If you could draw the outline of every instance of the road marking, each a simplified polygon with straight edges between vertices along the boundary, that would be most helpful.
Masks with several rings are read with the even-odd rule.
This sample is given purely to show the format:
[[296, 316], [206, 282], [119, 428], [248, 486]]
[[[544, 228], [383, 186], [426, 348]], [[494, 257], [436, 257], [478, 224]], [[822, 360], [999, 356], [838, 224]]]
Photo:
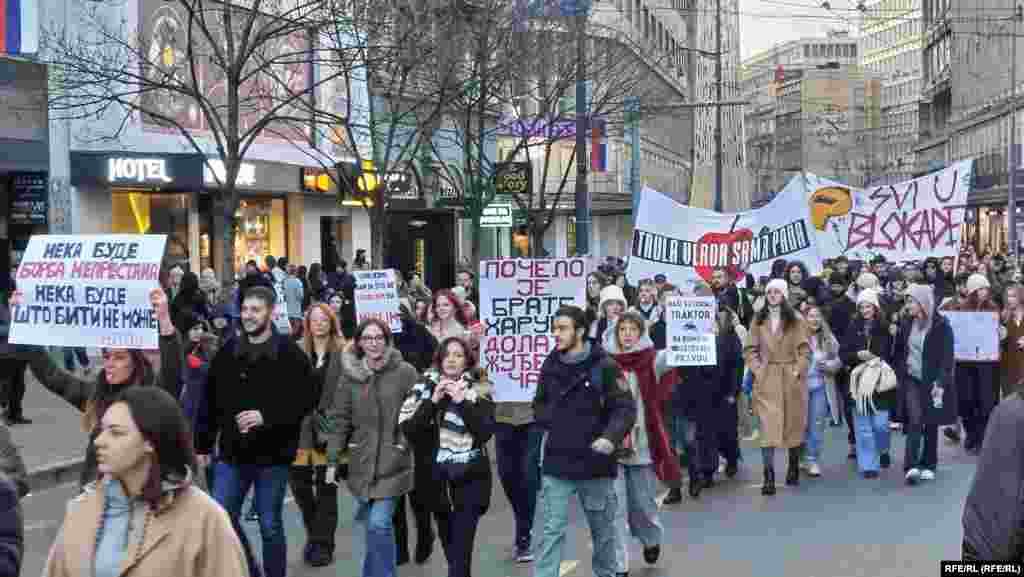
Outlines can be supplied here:
[[559, 575], [560, 577], [564, 577], [574, 572], [576, 569], [579, 563], [578, 561], [563, 561], [560, 566]]

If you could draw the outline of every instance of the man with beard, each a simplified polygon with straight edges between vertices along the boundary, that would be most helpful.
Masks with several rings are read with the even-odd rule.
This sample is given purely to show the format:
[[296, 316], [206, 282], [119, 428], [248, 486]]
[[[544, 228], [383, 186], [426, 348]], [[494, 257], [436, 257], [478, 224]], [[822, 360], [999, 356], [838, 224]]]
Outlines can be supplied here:
[[219, 436], [219, 457], [215, 467], [213, 495], [227, 512], [244, 546], [253, 575], [260, 573], [244, 532], [238, 524], [244, 497], [252, 486], [263, 544], [263, 574], [267, 577], [285, 577], [287, 564], [287, 551], [282, 514], [290, 467], [295, 458], [303, 417], [310, 413], [317, 403], [312, 369], [306, 355], [288, 335], [273, 332], [271, 318], [276, 297], [270, 287], [256, 286], [247, 290], [242, 301], [240, 334], [227, 342], [213, 359], [207, 384], [207, 407], [199, 412], [195, 436], [197, 463], [202, 468], [208, 466], [212, 449]]
[[744, 327], [748, 327], [753, 315], [753, 309], [749, 299], [740, 292], [728, 270], [724, 268], [718, 268], [713, 271], [710, 286], [716, 297], [721, 308], [727, 308], [737, 315]]
[[556, 311], [552, 329], [558, 344], [543, 363], [533, 403], [536, 422], [546, 433], [542, 461], [542, 486], [541, 493], [544, 529], [537, 552], [534, 577], [559, 577], [565, 537], [569, 522], [569, 498], [576, 496], [587, 519], [593, 542], [593, 572], [596, 577], [614, 577], [616, 573], [616, 540], [614, 524], [618, 506], [613, 486], [618, 467], [615, 452], [636, 422], [637, 410], [630, 388], [614, 360], [597, 345], [588, 341], [584, 310], [567, 304]]

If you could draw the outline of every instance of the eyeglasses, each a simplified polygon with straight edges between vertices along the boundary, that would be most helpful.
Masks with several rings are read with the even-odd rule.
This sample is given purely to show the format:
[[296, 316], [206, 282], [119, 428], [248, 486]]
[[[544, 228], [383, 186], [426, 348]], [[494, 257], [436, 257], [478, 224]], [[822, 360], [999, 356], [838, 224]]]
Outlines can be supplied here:
[[361, 337], [360, 341], [367, 344], [376, 343], [386, 343], [386, 337], [382, 335], [377, 335], [375, 336], [365, 336]]

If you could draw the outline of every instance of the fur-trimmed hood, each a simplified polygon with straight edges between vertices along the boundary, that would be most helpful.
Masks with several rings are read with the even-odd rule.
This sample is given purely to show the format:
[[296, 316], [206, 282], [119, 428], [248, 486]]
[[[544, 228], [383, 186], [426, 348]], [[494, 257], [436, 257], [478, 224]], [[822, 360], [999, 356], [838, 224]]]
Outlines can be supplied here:
[[[367, 366], [365, 358], [357, 357], [354, 345], [348, 345], [342, 353], [342, 373], [344, 378], [350, 382], [361, 383], [365, 383], [369, 381], [373, 375], [374, 371]], [[386, 353], [387, 357], [387, 361], [379, 372], [385, 372], [394, 368], [405, 361], [400, 351], [393, 347], [390, 347]]]

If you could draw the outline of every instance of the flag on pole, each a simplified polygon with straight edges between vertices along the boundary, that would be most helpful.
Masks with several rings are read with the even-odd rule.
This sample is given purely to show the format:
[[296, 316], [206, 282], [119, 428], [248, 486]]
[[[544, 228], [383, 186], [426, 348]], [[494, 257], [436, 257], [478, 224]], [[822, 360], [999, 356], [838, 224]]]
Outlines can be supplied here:
[[0, 0], [0, 54], [13, 55], [34, 54], [38, 52], [39, 38], [39, 0]]

